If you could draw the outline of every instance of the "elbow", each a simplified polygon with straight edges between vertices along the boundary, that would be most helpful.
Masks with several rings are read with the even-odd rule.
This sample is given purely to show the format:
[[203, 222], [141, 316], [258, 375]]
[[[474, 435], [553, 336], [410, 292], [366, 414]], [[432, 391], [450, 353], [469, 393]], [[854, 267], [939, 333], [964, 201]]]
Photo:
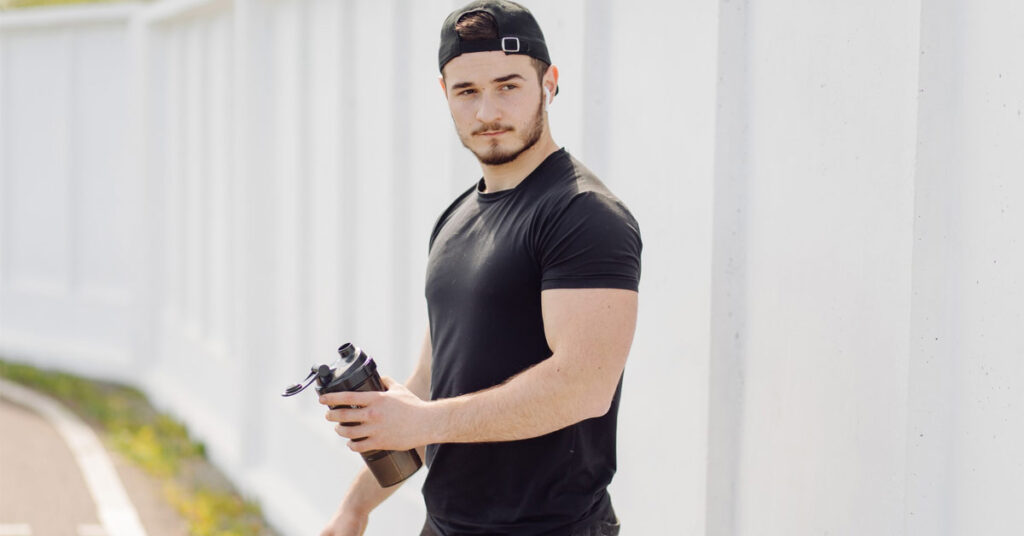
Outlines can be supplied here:
[[580, 420], [603, 417], [610, 411], [615, 400], [615, 396], [618, 390], [618, 381], [612, 382], [601, 381], [588, 384], [579, 395], [582, 402], [578, 407], [581, 414], [579, 416]]
[[583, 417], [581, 420], [603, 417], [610, 411], [614, 397], [614, 392], [607, 396], [599, 396], [592, 399], [585, 409]]
[[586, 418], [588, 419], [593, 418], [598, 418], [602, 417], [606, 415], [610, 409], [610, 404], [605, 404], [599, 406], [592, 410]]

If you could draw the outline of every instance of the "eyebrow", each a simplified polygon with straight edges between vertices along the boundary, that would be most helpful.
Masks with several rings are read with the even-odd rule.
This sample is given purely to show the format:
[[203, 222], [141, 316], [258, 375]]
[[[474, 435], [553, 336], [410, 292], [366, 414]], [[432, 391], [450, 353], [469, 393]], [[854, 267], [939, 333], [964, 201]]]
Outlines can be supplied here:
[[[491, 81], [491, 83], [496, 84], [506, 82], [515, 79], [526, 80], [522, 75], [515, 73], [496, 78]], [[473, 86], [476, 85], [472, 82], [461, 82], [452, 86], [451, 88], [453, 91]]]

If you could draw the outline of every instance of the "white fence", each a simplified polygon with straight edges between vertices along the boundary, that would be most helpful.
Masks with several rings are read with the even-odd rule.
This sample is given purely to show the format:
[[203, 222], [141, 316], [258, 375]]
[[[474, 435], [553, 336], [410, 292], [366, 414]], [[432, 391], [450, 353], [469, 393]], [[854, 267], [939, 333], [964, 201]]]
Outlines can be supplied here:
[[[1023, 531], [1024, 427], [1024, 246], [1019, 235], [1024, 223], [1024, 5], [1009, 0], [975, 3], [959, 0], [891, 2], [626, 2], [577, 0], [529, 4], [544, 28], [563, 83], [551, 112], [555, 138], [595, 170], [634, 209], [645, 238], [640, 324], [627, 370], [620, 416], [619, 471], [611, 490], [627, 534], [781, 535], [786, 534], [1003, 534]], [[0, 355], [134, 383], [186, 422], [235, 481], [288, 534], [314, 534], [333, 510], [361, 460], [342, 446], [312, 398], [279, 399], [278, 392], [349, 339], [370, 350], [390, 376], [405, 377], [426, 322], [422, 288], [428, 230], [447, 202], [480, 174], [471, 156], [458, 144], [435, 76], [439, 21], [462, 1], [164, 0], [149, 2], [0, 12]], [[422, 522], [421, 474], [371, 518], [371, 534], [414, 534]]]

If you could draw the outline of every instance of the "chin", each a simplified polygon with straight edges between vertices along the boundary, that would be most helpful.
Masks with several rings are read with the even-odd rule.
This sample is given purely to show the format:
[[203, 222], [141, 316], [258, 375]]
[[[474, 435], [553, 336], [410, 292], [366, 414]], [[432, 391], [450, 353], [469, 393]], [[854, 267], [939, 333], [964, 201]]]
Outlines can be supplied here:
[[482, 164], [494, 166], [501, 165], [513, 162], [525, 151], [519, 148], [519, 150], [505, 151], [488, 151], [482, 154], [478, 153], [475, 155]]

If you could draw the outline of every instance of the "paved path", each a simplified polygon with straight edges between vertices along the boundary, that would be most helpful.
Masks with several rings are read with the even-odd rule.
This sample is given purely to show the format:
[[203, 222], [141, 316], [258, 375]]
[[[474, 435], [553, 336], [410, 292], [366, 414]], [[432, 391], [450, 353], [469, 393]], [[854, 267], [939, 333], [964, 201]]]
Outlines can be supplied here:
[[11, 399], [25, 401], [10, 395], [13, 389], [0, 384], [0, 536], [179, 536], [186, 533], [183, 522], [161, 498], [158, 485], [141, 472], [110, 453], [84, 435], [91, 435], [91, 431], [76, 429], [73, 423], [54, 421], [53, 408], [28, 407], [14, 403]]

